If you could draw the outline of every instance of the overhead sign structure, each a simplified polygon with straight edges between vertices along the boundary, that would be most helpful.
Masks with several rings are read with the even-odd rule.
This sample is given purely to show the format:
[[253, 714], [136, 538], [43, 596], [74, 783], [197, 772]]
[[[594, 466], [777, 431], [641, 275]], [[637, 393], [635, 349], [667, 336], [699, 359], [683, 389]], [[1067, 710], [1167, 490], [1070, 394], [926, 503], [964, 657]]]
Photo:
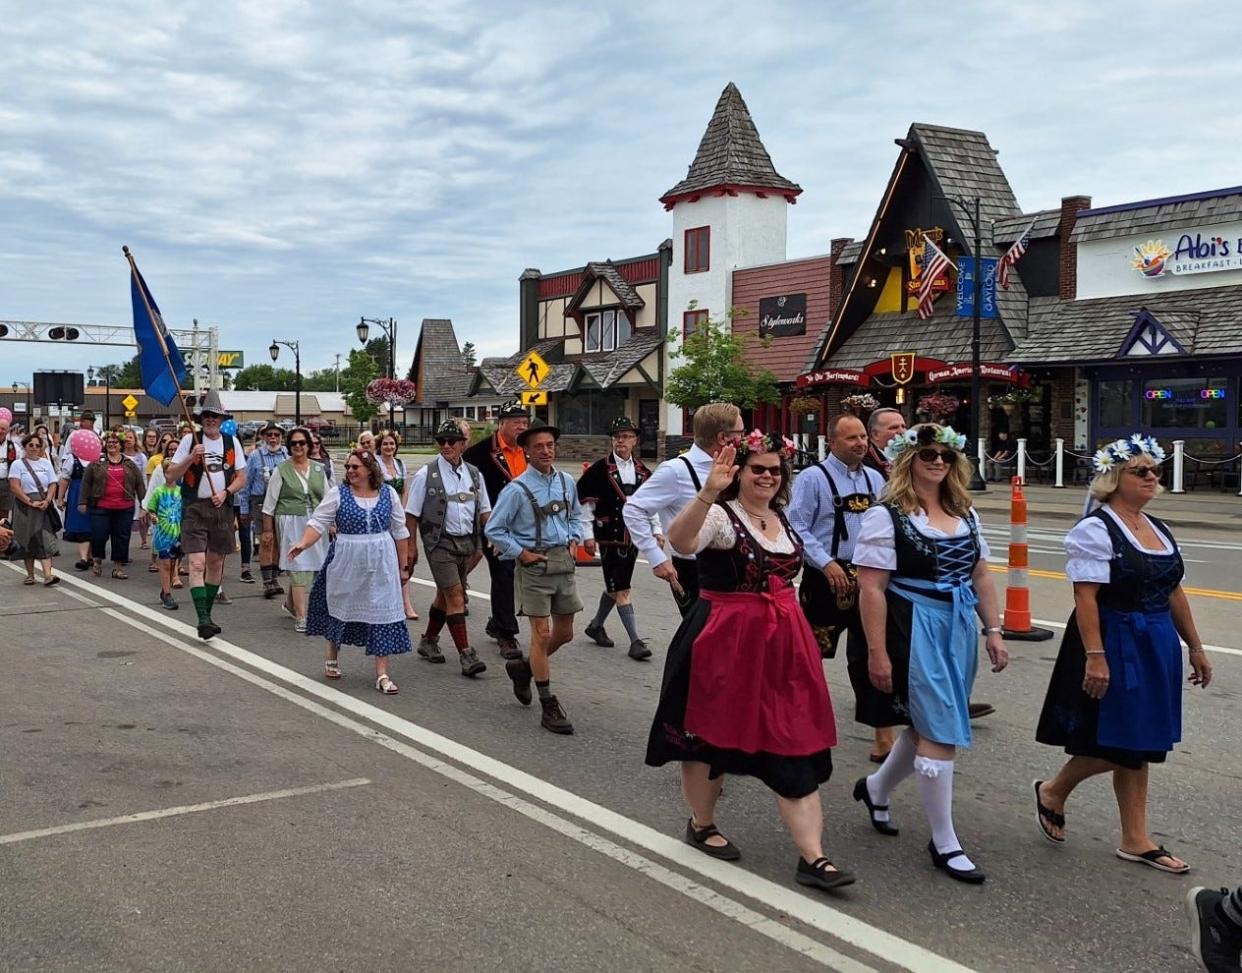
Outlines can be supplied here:
[[522, 405], [529, 406], [546, 406], [548, 403], [548, 394], [546, 390], [539, 390], [533, 389], [520, 392], [520, 400]]
[[535, 351], [531, 351], [524, 357], [515, 370], [516, 374], [532, 389], [538, 388], [550, 374], [550, 367], [544, 359]]

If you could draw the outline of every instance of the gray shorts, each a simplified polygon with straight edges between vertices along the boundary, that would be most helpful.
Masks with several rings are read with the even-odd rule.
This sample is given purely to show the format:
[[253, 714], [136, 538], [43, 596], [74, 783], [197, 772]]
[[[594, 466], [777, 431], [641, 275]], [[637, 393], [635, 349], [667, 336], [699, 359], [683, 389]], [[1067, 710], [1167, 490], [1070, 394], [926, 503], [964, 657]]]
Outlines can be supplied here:
[[576, 591], [575, 571], [574, 561], [567, 548], [556, 548], [547, 552], [549, 560], [526, 565], [518, 562], [515, 568], [515, 606], [518, 613], [530, 617], [547, 617], [551, 615], [571, 615], [583, 610], [583, 605]]
[[471, 561], [479, 549], [473, 537], [469, 536], [458, 537], [442, 534], [435, 547], [427, 553], [427, 562], [437, 588], [441, 590], [447, 590], [459, 585], [465, 588]]

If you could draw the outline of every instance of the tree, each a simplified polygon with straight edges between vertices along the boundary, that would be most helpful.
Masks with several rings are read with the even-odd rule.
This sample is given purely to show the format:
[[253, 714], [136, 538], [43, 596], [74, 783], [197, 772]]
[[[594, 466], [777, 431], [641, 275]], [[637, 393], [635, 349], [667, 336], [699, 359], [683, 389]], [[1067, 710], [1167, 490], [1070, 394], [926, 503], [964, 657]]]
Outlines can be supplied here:
[[476, 361], [477, 353], [475, 345], [472, 341], [466, 341], [461, 349], [464, 362], [468, 368], [472, 368], [476, 367]]
[[335, 368], [315, 370], [308, 375], [303, 375], [303, 391], [334, 392], [336, 388], [336, 372]]
[[[364, 349], [365, 353], [371, 357], [376, 366], [376, 377], [387, 377], [389, 373], [389, 342], [387, 336], [381, 335], [367, 341]], [[353, 360], [353, 351], [349, 357]]]
[[[711, 319], [699, 325], [693, 333], [685, 337], [670, 353], [670, 357], [685, 361], [670, 372], [665, 383], [665, 399], [675, 405], [691, 410], [712, 401], [730, 402], [744, 409], [752, 409], [760, 403], [777, 403], [780, 399], [776, 376], [769, 369], [757, 369], [747, 362], [747, 341], [731, 332], [732, 311], [725, 318]], [[771, 339], [760, 342], [765, 348]]]
[[259, 390], [266, 391], [296, 391], [296, 371], [289, 369], [279, 369], [267, 364], [249, 366], [239, 371], [234, 378], [233, 387], [239, 391]]
[[341, 371], [341, 388], [347, 403], [356, 420], [361, 424], [367, 423], [378, 411], [378, 407], [366, 399], [366, 385], [379, 374], [375, 360], [370, 356], [369, 348], [350, 351], [348, 367]]

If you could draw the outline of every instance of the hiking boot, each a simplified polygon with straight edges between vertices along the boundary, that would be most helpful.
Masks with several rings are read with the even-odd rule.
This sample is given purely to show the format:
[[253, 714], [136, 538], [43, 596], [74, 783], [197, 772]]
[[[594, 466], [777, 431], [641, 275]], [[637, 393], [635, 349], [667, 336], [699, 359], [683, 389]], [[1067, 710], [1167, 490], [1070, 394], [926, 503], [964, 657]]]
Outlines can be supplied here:
[[528, 661], [519, 657], [518, 659], [508, 661], [505, 666], [506, 672], [513, 683], [513, 692], [516, 699], [523, 705], [530, 705], [532, 698], [531, 685], [533, 677]]
[[574, 730], [572, 723], [569, 721], [556, 696], [549, 696], [541, 700], [542, 711], [541, 725], [551, 732], [564, 735], [572, 734]]
[[162, 593], [160, 601], [163, 608], [167, 610], [177, 610], [179, 606], [170, 593]]
[[467, 677], [473, 677], [487, 670], [486, 665], [478, 658], [477, 654], [473, 648], [468, 647], [460, 651], [459, 658], [462, 674]]
[[515, 639], [508, 637], [500, 637], [497, 639], [499, 647], [499, 653], [503, 659], [511, 661], [521, 660], [523, 657], [522, 652]]
[[610, 648], [615, 646], [615, 642], [609, 637], [602, 625], [599, 626], [589, 625], [585, 628], [585, 635], [594, 641], [598, 646]]
[[240, 582], [248, 584], [255, 584], [255, 579], [252, 573], [249, 569], [244, 569], [240, 574]]
[[636, 639], [631, 644], [628, 653], [629, 657], [637, 661], [642, 661], [650, 658], [652, 653], [643, 639]]
[[265, 599], [270, 599], [280, 595], [284, 594], [284, 590], [275, 579], [263, 581], [263, 595]]
[[419, 656], [425, 660], [432, 663], [442, 664], [446, 661], [438, 645], [438, 637], [428, 638], [424, 637], [420, 641], [416, 651]]
[[1230, 894], [1228, 889], [1212, 890], [1196, 886], [1188, 891], [1185, 900], [1186, 909], [1190, 924], [1192, 953], [1205, 971], [1237, 971], [1240, 967], [1239, 957], [1242, 952], [1242, 931], [1225, 917], [1222, 910], [1222, 902]]

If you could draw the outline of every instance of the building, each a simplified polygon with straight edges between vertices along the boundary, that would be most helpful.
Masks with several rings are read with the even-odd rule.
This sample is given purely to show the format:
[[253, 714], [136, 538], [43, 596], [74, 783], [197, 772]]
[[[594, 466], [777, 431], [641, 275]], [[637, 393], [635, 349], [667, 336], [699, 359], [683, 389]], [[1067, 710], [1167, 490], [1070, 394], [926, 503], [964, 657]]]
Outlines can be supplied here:
[[416, 399], [406, 407], [408, 435], [417, 441], [430, 441], [441, 422], [450, 417], [463, 417], [473, 422], [484, 423], [493, 420], [497, 407], [504, 401], [499, 394], [470, 397], [474, 372], [466, 363], [451, 320], [425, 318], [422, 322], [411, 369], [411, 377], [417, 388]]

